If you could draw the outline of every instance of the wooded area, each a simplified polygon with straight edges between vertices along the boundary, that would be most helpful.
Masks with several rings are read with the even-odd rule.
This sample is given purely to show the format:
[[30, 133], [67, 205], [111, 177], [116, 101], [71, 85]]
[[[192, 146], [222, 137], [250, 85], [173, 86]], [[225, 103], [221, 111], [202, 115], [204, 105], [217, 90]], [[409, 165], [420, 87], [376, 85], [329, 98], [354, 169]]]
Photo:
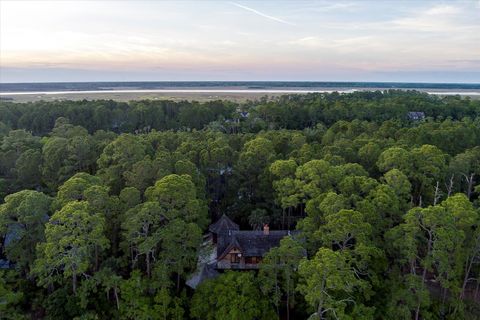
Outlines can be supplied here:
[[[368, 92], [291, 95], [239, 104], [228, 101], [199, 102], [146, 101], [64, 101], [24, 103], [0, 102], [0, 318], [15, 319], [303, 319], [479, 319], [480, 308], [480, 101], [454, 96], [441, 98], [413, 91]], [[193, 290], [184, 283], [195, 270], [204, 232], [224, 213], [244, 229], [259, 230], [267, 222], [272, 230], [298, 230], [295, 237], [287, 236], [263, 258], [258, 271], [227, 271]], [[425, 118], [411, 119], [409, 112], [422, 112]]]

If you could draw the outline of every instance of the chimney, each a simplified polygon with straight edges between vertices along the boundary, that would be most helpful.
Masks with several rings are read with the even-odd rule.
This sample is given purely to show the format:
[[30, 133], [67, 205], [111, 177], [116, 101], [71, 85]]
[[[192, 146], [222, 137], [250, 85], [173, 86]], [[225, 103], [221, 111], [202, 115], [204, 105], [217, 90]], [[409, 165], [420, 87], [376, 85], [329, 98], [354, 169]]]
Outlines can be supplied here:
[[263, 234], [265, 235], [269, 235], [269, 226], [268, 224], [264, 224], [263, 229]]

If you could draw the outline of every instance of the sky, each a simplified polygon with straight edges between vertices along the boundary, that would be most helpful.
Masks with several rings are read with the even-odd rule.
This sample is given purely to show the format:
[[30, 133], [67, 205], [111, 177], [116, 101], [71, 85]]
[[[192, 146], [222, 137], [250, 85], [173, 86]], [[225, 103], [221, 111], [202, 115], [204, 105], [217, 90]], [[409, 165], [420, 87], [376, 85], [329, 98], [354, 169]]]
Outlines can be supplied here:
[[388, 81], [411, 82], [451, 82], [480, 83], [480, 0], [462, 1], [222, 1], [82, 1], [68, 0], [46, 1], [0, 0], [0, 82], [127, 81], [223, 80], [266, 81]]

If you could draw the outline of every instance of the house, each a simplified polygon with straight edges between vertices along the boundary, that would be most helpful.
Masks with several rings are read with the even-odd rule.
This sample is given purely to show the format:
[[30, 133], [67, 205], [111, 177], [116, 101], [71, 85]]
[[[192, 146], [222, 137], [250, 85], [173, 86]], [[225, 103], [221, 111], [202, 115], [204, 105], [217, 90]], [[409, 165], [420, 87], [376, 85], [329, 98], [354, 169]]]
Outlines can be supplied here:
[[279, 246], [281, 239], [291, 234], [289, 230], [270, 230], [268, 225], [264, 225], [263, 231], [252, 231], [240, 230], [239, 225], [235, 223], [224, 214], [218, 221], [209, 226], [208, 233], [203, 244], [196, 272], [187, 282], [190, 287], [195, 288], [204, 280], [216, 277], [220, 271], [227, 270], [255, 270], [259, 268], [259, 264], [262, 260], [264, 256], [271, 248]]
[[4, 256], [5, 252], [5, 249], [13, 243], [21, 239], [24, 232], [24, 228], [21, 224], [17, 223], [12, 223], [7, 226], [7, 230], [4, 236], [3, 242], [4, 243], [0, 242], [0, 269], [12, 269], [15, 265]]
[[250, 231], [240, 230], [238, 225], [224, 214], [216, 223], [212, 224], [209, 228], [212, 243], [215, 253], [215, 267], [217, 270], [234, 269], [258, 269], [258, 265], [262, 260], [263, 256], [272, 248], [278, 246], [282, 238], [290, 234], [289, 230], [279, 230], [271, 231], [268, 225], [264, 225], [263, 231]]
[[248, 118], [250, 115], [250, 113], [246, 111], [243, 111], [239, 112], [239, 115], [243, 118]]
[[425, 113], [423, 112], [408, 112], [407, 117], [410, 121], [423, 121], [425, 118]]

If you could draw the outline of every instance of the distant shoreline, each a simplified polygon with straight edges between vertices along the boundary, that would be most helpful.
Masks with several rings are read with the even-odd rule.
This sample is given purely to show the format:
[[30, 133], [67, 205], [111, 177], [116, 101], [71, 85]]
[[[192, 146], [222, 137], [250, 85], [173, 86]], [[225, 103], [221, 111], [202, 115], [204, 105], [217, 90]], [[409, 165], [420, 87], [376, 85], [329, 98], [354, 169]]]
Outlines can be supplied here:
[[272, 98], [288, 94], [331, 93], [335, 92], [346, 94], [362, 91], [407, 90], [414, 90], [440, 96], [450, 96], [455, 95], [468, 96], [474, 99], [480, 99], [480, 84], [428, 83], [361, 82], [328, 82], [256, 81], [252, 82], [238, 81], [166, 81], [164, 82], [91, 82], [61, 83], [0, 83], [0, 100], [18, 102], [69, 100], [115, 100], [120, 101], [143, 100], [192, 100], [203, 101], [222, 100], [243, 101], [260, 99], [265, 96]]
[[33, 83], [0, 83], [0, 92], [35, 92], [94, 91], [123, 90], [170, 90], [208, 90], [211, 92], [219, 90], [264, 90], [269, 92], [275, 90], [286, 90], [323, 91], [342, 91], [355, 89], [364, 90], [412, 89], [413, 90], [436, 90], [447, 91], [456, 90], [460, 91], [467, 90], [480, 92], [480, 83], [429, 83], [399, 82], [351, 82], [325, 81], [321, 82], [317, 81], [143, 81], [132, 81], [128, 82], [55, 82]]
[[[140, 89], [130, 90], [101, 90], [67, 91], [29, 91], [7, 92], [0, 92], [0, 96], [32, 95], [50, 95], [87, 94], [110, 93], [283, 93], [288, 94], [303, 93], [330, 93], [334, 92], [343, 93], [351, 93], [359, 91], [374, 91], [367, 89], [331, 90], [316, 89], [304, 90], [300, 89], [296, 90], [270, 89], [150, 89]], [[437, 95], [469, 95], [480, 96], [480, 91], [433, 91], [417, 90], [425, 93]], [[382, 88], [377, 89], [382, 91]]]
[[[264, 94], [272, 93], [279, 94], [277, 93], [293, 94], [297, 93], [301, 94], [310, 93], [330, 93], [334, 92], [345, 93], [351, 93], [359, 91], [364, 91], [387, 90], [391, 88], [368, 88], [339, 90], [331, 89], [275, 89], [270, 89], [119, 89], [107, 90], [76, 90], [54, 91], [20, 91], [12, 92], [8, 91], [4, 92], [0, 92], [1, 96], [34, 95], [58, 95], [81, 94], [97, 94], [120, 93], [266, 93]], [[461, 91], [429, 91], [420, 88], [420, 89], [407, 89], [409, 90], [415, 90], [435, 95], [469, 95], [480, 96], [480, 91], [471, 91], [467, 90]], [[399, 89], [402, 90], [408, 90], [406, 89]]]

